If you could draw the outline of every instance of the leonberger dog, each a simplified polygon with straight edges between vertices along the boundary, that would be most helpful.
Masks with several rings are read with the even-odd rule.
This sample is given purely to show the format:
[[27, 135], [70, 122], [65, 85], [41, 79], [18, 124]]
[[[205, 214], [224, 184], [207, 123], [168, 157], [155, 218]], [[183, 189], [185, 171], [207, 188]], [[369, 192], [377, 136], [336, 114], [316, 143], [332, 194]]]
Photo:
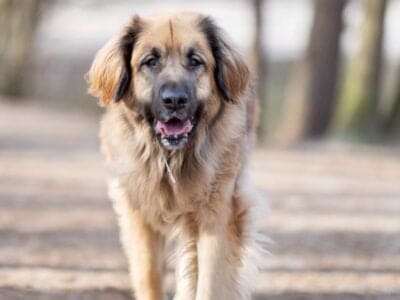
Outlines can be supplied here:
[[163, 281], [166, 241], [174, 240], [176, 283], [175, 300], [224, 300], [249, 299], [257, 267], [259, 248], [257, 240], [260, 199], [246, 177], [246, 161], [253, 143], [257, 107], [251, 75], [245, 61], [233, 48], [220, 29], [210, 17], [194, 13], [177, 13], [144, 18], [136, 16], [98, 52], [87, 75], [90, 93], [97, 97], [106, 111], [101, 123], [100, 137], [103, 151], [110, 174], [109, 191], [118, 219], [122, 244], [129, 262], [131, 279], [135, 297], [139, 300], [164, 300]]

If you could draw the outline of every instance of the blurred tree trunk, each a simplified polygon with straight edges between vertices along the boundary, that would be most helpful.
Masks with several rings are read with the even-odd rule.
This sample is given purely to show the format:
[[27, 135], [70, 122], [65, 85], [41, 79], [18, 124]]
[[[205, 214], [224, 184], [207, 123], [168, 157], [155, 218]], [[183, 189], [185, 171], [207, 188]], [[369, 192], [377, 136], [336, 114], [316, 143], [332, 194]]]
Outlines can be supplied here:
[[384, 123], [384, 131], [387, 135], [398, 134], [400, 130], [400, 66], [398, 69], [397, 83], [398, 82], [396, 89], [395, 96], [392, 108]]
[[254, 14], [254, 18], [255, 22], [254, 24], [255, 28], [253, 48], [253, 69], [257, 77], [257, 95], [260, 103], [259, 120], [258, 131], [257, 133], [259, 142], [263, 142], [265, 140], [267, 129], [267, 98], [265, 86], [266, 84], [266, 58], [264, 53], [263, 44], [263, 37], [264, 33], [263, 28], [264, 23], [263, 8], [264, 3], [265, 5], [265, 0], [252, 0], [252, 6]]
[[360, 37], [360, 48], [349, 67], [347, 75], [335, 125], [339, 131], [348, 132], [358, 135], [370, 135], [376, 131], [378, 126], [378, 104], [381, 86], [380, 81], [380, 76], [382, 61], [382, 44], [384, 29], [384, 18], [387, 4], [387, 0], [365, 0], [362, 2], [364, 13], [364, 18], [361, 26]]
[[0, 0], [0, 89], [0, 93], [13, 96], [20, 96], [23, 92], [23, 80], [25, 71], [33, 40], [34, 33], [38, 23], [38, 18], [39, 0]]
[[287, 97], [284, 108], [284, 120], [280, 130], [278, 139], [281, 143], [290, 144], [298, 142], [304, 139], [319, 137], [323, 135], [327, 130], [335, 108], [336, 100], [337, 78], [340, 54], [340, 37], [343, 27], [343, 23], [342, 16], [347, 0], [314, 0], [314, 18], [308, 46], [305, 57], [299, 63], [295, 68], [289, 83]]

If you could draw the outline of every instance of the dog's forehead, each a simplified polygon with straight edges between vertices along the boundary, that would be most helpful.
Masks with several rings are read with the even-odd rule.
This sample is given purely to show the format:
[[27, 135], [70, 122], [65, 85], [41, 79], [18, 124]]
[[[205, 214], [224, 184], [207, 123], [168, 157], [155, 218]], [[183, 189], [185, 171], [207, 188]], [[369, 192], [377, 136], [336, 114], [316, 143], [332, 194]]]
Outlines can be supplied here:
[[168, 48], [179, 48], [183, 46], [191, 44], [201, 46], [205, 46], [207, 43], [206, 38], [199, 25], [200, 20], [200, 16], [195, 14], [181, 14], [177, 15], [171, 15], [159, 16], [147, 19], [141, 35], [141, 43], [149, 45], [162, 45]]

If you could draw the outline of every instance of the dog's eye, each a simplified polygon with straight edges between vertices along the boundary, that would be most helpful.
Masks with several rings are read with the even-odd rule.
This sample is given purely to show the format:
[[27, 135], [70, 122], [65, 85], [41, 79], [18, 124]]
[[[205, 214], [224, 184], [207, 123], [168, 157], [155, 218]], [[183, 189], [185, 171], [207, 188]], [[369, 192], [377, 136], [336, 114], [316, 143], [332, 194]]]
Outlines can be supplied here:
[[189, 67], [192, 68], [196, 68], [202, 65], [203, 65], [203, 60], [199, 57], [195, 55], [193, 55], [189, 57]]
[[142, 62], [142, 65], [152, 68], [156, 67], [158, 63], [158, 58], [154, 56], [151, 56], [147, 58]]

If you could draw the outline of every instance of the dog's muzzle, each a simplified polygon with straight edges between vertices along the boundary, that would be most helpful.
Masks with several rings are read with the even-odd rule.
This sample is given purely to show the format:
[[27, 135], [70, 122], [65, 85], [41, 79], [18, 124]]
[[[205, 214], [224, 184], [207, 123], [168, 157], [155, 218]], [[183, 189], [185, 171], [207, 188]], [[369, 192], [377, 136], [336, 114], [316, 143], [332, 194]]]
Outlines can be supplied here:
[[162, 145], [169, 150], [178, 150], [184, 148], [188, 141], [197, 121], [195, 114], [197, 107], [197, 102], [194, 98], [193, 93], [187, 85], [183, 83], [167, 83], [162, 86], [156, 103], [157, 107], [154, 107], [155, 122], [154, 123], [154, 129]]

